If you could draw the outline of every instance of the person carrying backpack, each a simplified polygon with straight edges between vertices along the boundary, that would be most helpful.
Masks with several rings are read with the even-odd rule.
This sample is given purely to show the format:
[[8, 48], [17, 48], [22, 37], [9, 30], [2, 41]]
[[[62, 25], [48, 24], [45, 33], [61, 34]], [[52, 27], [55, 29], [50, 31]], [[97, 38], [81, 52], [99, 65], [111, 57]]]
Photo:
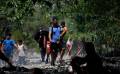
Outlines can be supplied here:
[[51, 43], [51, 50], [52, 50], [51, 55], [52, 59], [51, 57], [51, 65], [53, 65], [54, 67], [56, 59], [59, 51], [59, 47], [60, 37], [61, 29], [57, 22], [57, 18], [55, 16], [53, 17], [52, 18], [52, 25], [49, 29], [49, 39]]
[[46, 62], [45, 61], [46, 47], [47, 41], [49, 40], [48, 37], [48, 31], [45, 29], [44, 28], [46, 27], [42, 26], [44, 27], [40, 27], [38, 31], [35, 33], [34, 38], [35, 39], [38, 44], [39, 42], [39, 48], [42, 50], [40, 50], [42, 62]]

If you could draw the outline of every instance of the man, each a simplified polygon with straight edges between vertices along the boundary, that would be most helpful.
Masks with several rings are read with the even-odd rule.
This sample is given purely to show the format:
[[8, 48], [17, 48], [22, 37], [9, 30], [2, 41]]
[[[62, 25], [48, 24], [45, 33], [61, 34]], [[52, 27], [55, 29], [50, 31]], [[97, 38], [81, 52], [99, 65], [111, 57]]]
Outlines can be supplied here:
[[6, 37], [7, 38], [3, 41], [2, 45], [2, 49], [1, 50], [7, 58], [12, 59], [13, 54], [13, 50], [15, 46], [17, 49], [17, 46], [14, 40], [11, 39], [12, 34], [11, 36], [11, 34], [7, 34]]
[[62, 60], [65, 50], [66, 45], [64, 39], [64, 37], [67, 31], [67, 28], [65, 24], [65, 21], [62, 21], [61, 24], [61, 29], [60, 42], [60, 60]]
[[58, 54], [59, 49], [58, 51], [59, 48], [60, 36], [61, 29], [57, 22], [57, 18], [55, 16], [53, 17], [52, 18], [52, 25], [49, 29], [49, 39], [51, 43], [51, 51], [52, 49], [51, 55], [52, 59], [51, 60], [51, 65], [53, 65], [54, 67], [56, 59], [56, 58]]
[[2, 44], [3, 40], [1, 38], [0, 43], [0, 59], [8, 63], [10, 67], [14, 67], [13, 66], [10, 60], [3, 54], [2, 49]]
[[[48, 31], [43, 29], [43, 27], [41, 27], [40, 26], [39, 31], [37, 31], [34, 37], [34, 39], [39, 43], [39, 47], [42, 49], [40, 50], [42, 62], [44, 62], [45, 58], [46, 50], [46, 46], [48, 39], [49, 41], [48, 36]], [[45, 27], [44, 26], [44, 28], [45, 28]]]

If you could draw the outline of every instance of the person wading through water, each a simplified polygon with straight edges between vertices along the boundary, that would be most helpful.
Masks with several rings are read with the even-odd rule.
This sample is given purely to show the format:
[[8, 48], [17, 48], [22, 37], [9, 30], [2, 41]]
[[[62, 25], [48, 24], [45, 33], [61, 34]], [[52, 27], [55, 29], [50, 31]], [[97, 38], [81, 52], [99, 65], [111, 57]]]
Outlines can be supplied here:
[[2, 39], [0, 39], [0, 59], [6, 62], [6, 64], [7, 62], [9, 66], [13, 68], [14, 66], [12, 64], [11, 60], [4, 55], [3, 46], [2, 44], [4, 40]]
[[69, 37], [66, 44], [67, 54], [66, 56], [70, 59], [71, 58], [71, 54], [73, 43], [73, 39], [70, 37]]
[[54, 67], [55, 63], [59, 50], [57, 49], [59, 49], [60, 35], [61, 29], [59, 25], [58, 24], [57, 19], [54, 15], [52, 18], [52, 25], [49, 29], [49, 39], [51, 43], [51, 51], [52, 49], [51, 55], [52, 59], [51, 57], [51, 65], [53, 65]]
[[18, 52], [18, 48], [14, 40], [12, 39], [11, 38], [12, 35], [11, 34], [7, 34], [6, 37], [7, 38], [3, 41], [2, 46], [3, 46], [2, 51], [6, 57], [10, 59], [12, 62], [13, 52], [14, 48], [16, 48], [17, 49], [17, 53]]
[[40, 50], [42, 62], [46, 61], [45, 60], [46, 48], [47, 41], [49, 40], [48, 37], [48, 33], [49, 33], [46, 29], [46, 27], [42, 26], [44, 27], [40, 27], [38, 31], [35, 33], [34, 38], [37, 42], [38, 44], [39, 42], [39, 48], [41, 48], [41, 50]]
[[[49, 36], [48, 36], [47, 43], [46, 43], [46, 59], [45, 62], [47, 65], [50, 59], [49, 56], [51, 55], [51, 42], [49, 41]], [[52, 25], [52, 22], [50, 22], [50, 27]], [[49, 34], [48, 34], [49, 35]]]
[[61, 25], [61, 29], [60, 42], [60, 61], [61, 63], [65, 52], [65, 50], [66, 44], [64, 40], [64, 37], [67, 31], [67, 28], [64, 20], [63, 22], [62, 20]]

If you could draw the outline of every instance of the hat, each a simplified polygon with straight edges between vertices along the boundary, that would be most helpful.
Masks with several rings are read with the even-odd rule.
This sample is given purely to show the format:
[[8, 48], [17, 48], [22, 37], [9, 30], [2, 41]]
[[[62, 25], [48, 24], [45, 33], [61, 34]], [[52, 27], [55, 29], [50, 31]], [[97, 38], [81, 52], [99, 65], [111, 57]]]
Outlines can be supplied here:
[[52, 20], [56, 20], [55, 19], [57, 20], [57, 17], [55, 15], [54, 17], [53, 15]]

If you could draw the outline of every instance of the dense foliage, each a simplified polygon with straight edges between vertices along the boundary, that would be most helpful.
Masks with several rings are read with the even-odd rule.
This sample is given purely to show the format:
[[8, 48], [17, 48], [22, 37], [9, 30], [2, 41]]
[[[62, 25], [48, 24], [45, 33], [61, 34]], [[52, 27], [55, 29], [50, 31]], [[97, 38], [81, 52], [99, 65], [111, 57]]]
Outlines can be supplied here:
[[120, 48], [119, 46], [120, 44], [120, 13], [120, 1], [118, 0], [24, 0], [1, 0], [0, 3], [0, 28], [1, 36], [6, 27], [12, 28], [12, 33], [13, 33], [16, 40], [19, 39], [24, 39], [28, 44], [32, 42], [31, 46], [35, 46], [34, 45], [32, 37], [35, 31], [40, 25], [44, 25], [49, 26], [50, 18], [51, 16], [56, 15], [59, 19], [60, 20], [65, 20], [69, 29], [69, 32], [67, 36], [65, 37], [68, 37], [70, 33], [74, 39], [80, 39], [84, 37], [88, 41], [93, 41], [97, 46], [101, 48], [101, 47], [104, 43], [105, 47], [118, 48]]

